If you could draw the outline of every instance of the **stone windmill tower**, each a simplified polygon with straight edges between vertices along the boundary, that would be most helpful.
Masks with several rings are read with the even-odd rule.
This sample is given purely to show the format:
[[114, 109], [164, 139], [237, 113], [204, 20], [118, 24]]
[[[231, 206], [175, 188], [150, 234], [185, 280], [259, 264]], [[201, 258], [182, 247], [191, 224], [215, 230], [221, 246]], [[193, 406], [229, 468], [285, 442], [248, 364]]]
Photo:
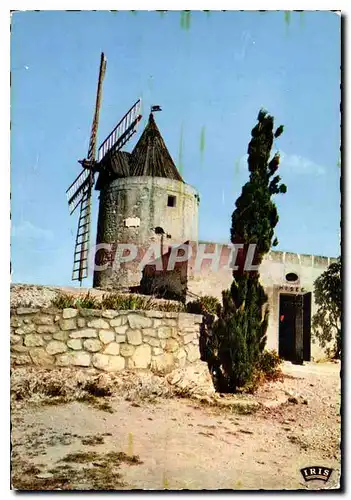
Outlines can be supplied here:
[[[140, 265], [146, 249], [159, 243], [161, 254], [166, 253], [169, 245], [182, 243], [186, 241], [197, 241], [197, 229], [199, 196], [196, 190], [184, 182], [169, 153], [155, 121], [153, 112], [161, 110], [159, 106], [152, 107], [147, 124], [139, 140], [131, 153], [122, 150], [136, 131], [141, 118], [141, 100], [137, 101], [123, 117], [97, 150], [97, 136], [102, 93], [102, 85], [106, 69], [106, 60], [103, 53], [101, 58], [95, 108], [87, 158], [79, 161], [83, 169], [67, 190], [69, 206], [72, 214], [79, 206], [79, 216], [75, 247], [72, 279], [82, 281], [88, 276], [90, 260], [95, 263], [93, 286], [105, 289], [117, 289], [135, 287], [140, 284], [142, 273]], [[94, 185], [100, 195], [96, 247], [90, 253], [91, 198]], [[138, 250], [130, 261], [116, 266], [116, 257], [121, 246], [132, 245]], [[98, 178], [95, 185], [95, 174]]]
[[[185, 183], [177, 169], [169, 153], [155, 121], [153, 112], [151, 112], [146, 126], [139, 140], [131, 153], [119, 151], [108, 159], [108, 164], [100, 174], [95, 187], [100, 191], [100, 197], [97, 236], [97, 249], [102, 244], [109, 244], [117, 248], [118, 244], [135, 244], [138, 252], [134, 260], [114, 267], [109, 250], [104, 254], [104, 249], [99, 250], [100, 255], [98, 262], [106, 265], [106, 260], [112, 262], [106, 269], [94, 272], [94, 287], [110, 289], [139, 286], [142, 274], [139, 263], [151, 245], [160, 244], [161, 254], [167, 252], [169, 245], [182, 243], [188, 240], [197, 241], [198, 233], [198, 211], [199, 197], [197, 191], [191, 186]], [[112, 256], [116, 257], [113, 249]]]

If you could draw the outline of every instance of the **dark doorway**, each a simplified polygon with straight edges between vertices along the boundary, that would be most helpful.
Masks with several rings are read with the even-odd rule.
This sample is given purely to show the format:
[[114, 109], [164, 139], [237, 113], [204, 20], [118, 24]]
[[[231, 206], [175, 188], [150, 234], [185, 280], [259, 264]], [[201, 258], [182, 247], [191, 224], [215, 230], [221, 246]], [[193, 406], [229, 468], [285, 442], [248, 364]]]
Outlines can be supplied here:
[[305, 294], [280, 294], [279, 319], [279, 356], [285, 360], [300, 363], [304, 361], [310, 361], [311, 324], [311, 293]]
[[279, 356], [286, 360], [293, 361], [295, 358], [295, 338], [296, 334], [295, 323], [295, 295], [280, 294], [279, 321]]
[[311, 299], [312, 293], [310, 292], [303, 295], [303, 357], [304, 361], [310, 361], [311, 357]]

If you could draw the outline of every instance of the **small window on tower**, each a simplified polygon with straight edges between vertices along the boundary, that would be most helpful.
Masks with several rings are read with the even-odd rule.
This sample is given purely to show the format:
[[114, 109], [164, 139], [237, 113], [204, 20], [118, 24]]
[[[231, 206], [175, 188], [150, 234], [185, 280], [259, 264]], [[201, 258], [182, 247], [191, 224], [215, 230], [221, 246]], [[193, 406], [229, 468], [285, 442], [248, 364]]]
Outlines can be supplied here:
[[167, 202], [168, 207], [175, 207], [176, 205], [176, 196], [170, 195], [168, 195], [168, 204]]

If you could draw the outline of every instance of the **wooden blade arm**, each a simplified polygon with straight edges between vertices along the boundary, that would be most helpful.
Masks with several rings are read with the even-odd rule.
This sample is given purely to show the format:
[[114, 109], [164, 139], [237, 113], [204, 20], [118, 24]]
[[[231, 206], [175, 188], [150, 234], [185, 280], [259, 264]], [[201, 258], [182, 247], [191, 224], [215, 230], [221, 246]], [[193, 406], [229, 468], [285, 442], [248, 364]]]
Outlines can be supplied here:
[[106, 67], [106, 61], [105, 57], [103, 53], [101, 53], [101, 59], [100, 64], [98, 84], [96, 98], [95, 109], [90, 138], [88, 153], [87, 158], [90, 161], [94, 161], [96, 156], [97, 135], [99, 120], [100, 111], [102, 95], [102, 88], [103, 80], [105, 75]]

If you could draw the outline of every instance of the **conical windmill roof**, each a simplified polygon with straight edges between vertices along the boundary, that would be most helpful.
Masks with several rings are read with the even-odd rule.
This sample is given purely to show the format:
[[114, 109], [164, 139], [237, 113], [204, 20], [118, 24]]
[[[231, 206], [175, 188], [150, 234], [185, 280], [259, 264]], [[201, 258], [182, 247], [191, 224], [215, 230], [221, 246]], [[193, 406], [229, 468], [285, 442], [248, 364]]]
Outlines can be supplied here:
[[177, 180], [184, 182], [171, 157], [159, 130], [155, 122], [153, 114], [151, 112], [148, 123], [144, 130], [129, 159], [129, 176], [136, 176], [164, 177]]
[[96, 190], [100, 190], [104, 185], [108, 183], [112, 180], [118, 178], [128, 177], [130, 175], [129, 168], [129, 159], [131, 154], [125, 151], [119, 151], [107, 155], [101, 163], [101, 168], [95, 188]]
[[163, 177], [177, 180], [184, 182], [173, 161], [157, 126], [152, 113], [151, 113], [147, 124], [139, 140], [131, 153], [124, 151], [113, 151], [104, 158], [101, 163], [101, 169], [96, 184], [95, 189], [100, 190], [108, 183], [117, 178], [122, 178], [134, 176], [140, 176]]

